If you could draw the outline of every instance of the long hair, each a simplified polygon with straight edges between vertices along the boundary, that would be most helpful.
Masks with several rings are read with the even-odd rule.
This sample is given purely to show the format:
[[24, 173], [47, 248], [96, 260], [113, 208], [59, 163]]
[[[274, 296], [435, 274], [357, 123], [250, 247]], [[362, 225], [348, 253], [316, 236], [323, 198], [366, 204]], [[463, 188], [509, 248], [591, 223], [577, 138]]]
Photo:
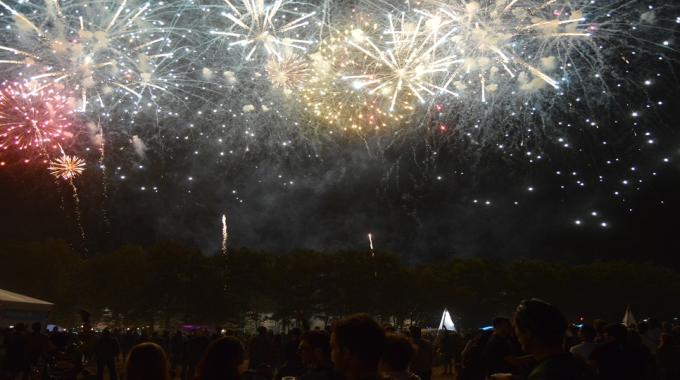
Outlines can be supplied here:
[[164, 350], [158, 344], [152, 343], [141, 343], [132, 348], [126, 361], [125, 380], [170, 380], [169, 371], [169, 365], [167, 357]]
[[240, 380], [239, 368], [244, 358], [244, 350], [240, 341], [233, 337], [223, 337], [211, 343], [199, 363], [195, 380]]

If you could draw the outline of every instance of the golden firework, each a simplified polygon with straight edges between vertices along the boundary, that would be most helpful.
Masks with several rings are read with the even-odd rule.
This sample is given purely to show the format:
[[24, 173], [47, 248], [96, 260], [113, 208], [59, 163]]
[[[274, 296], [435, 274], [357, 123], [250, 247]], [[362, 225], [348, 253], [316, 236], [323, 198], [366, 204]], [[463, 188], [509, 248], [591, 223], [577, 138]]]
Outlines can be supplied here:
[[61, 178], [66, 180], [70, 180], [81, 174], [85, 168], [85, 161], [79, 157], [62, 154], [62, 156], [53, 160], [50, 164], [48, 168], [51, 174], [57, 178]]

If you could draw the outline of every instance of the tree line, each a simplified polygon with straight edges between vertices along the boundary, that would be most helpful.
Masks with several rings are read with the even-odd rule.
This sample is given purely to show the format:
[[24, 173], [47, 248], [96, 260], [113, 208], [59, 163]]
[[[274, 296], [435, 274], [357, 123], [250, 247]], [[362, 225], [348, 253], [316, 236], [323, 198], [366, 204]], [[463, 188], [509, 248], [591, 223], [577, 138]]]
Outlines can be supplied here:
[[494, 316], [511, 314], [518, 302], [525, 298], [538, 297], [555, 304], [572, 320], [602, 318], [612, 321], [621, 319], [627, 304], [641, 317], [652, 316], [666, 320], [680, 315], [680, 272], [652, 264], [612, 261], [571, 264], [542, 261], [505, 261], [485, 259], [455, 259], [448, 262], [406, 266], [397, 255], [388, 253], [348, 252], [325, 253], [304, 251], [287, 254], [258, 252], [242, 249], [230, 251], [228, 255], [206, 256], [198, 250], [176, 242], [162, 242], [151, 247], [123, 246], [113, 251], [94, 254], [84, 260], [62, 240], [26, 243], [0, 243], [0, 288], [46, 300], [55, 304], [50, 317], [52, 322], [67, 326], [79, 325], [79, 310], [86, 310], [97, 320], [105, 318], [121, 326], [150, 325], [169, 327], [180, 323], [241, 326], [249, 319], [267, 313], [277, 320], [298, 321], [313, 317], [332, 318], [363, 310], [399, 324], [409, 321], [436, 327], [443, 309], [447, 307], [462, 328], [474, 328], [488, 324]]

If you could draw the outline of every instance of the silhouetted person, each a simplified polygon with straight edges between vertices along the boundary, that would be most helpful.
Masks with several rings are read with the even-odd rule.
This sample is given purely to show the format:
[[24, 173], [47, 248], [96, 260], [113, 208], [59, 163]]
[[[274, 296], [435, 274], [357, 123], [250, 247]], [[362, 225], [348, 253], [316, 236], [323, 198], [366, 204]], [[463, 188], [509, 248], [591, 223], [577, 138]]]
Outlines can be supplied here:
[[131, 329], [127, 329], [125, 333], [123, 334], [119, 343], [120, 343], [121, 350], [124, 358], [126, 358], [128, 354], [132, 348], [136, 343], [136, 334]]
[[680, 344], [678, 344], [677, 338], [668, 333], [663, 333], [660, 337], [661, 342], [657, 350], [657, 363], [659, 371], [659, 378], [663, 380], [680, 379]]
[[249, 361], [248, 365], [249, 369], [257, 369], [262, 365], [272, 365], [272, 353], [273, 345], [265, 327], [261, 326], [257, 330], [257, 335], [251, 339], [249, 347], [248, 357]]
[[345, 380], [382, 380], [383, 378], [378, 371], [378, 364], [385, 347], [385, 333], [381, 326], [366, 314], [356, 314], [337, 321], [333, 327], [331, 337], [331, 354], [332, 360], [337, 369], [344, 375]]
[[586, 377], [585, 367], [575, 359], [573, 355], [564, 351], [563, 345], [564, 335], [567, 329], [567, 322], [561, 312], [554, 306], [538, 299], [523, 300], [517, 307], [514, 318], [515, 333], [524, 351], [532, 355], [538, 364], [528, 376], [528, 380], [580, 380]]
[[420, 380], [419, 376], [409, 371], [409, 365], [415, 353], [415, 347], [409, 338], [401, 334], [387, 333], [385, 340], [385, 348], [379, 364], [379, 368], [381, 373], [387, 376], [392, 380]]
[[498, 317], [492, 321], [493, 328], [493, 332], [485, 346], [483, 356], [484, 365], [487, 376], [496, 373], [512, 373], [513, 371], [511, 364], [512, 359], [520, 354], [520, 348], [513, 334], [513, 328], [508, 318]]
[[[293, 328], [290, 333], [290, 339], [284, 346], [283, 355], [284, 353], [284, 364], [277, 372], [274, 380], [278, 380], [285, 376], [294, 377], [299, 377], [304, 370], [298, 350], [302, 333], [301, 329], [297, 328]], [[271, 346], [274, 346], [273, 341]]]
[[298, 349], [305, 370], [299, 380], [341, 380], [341, 375], [334, 367], [331, 358], [330, 335], [325, 331], [308, 331], [302, 335]]
[[125, 375], [125, 380], [170, 380], [170, 373], [169, 375], [170, 366], [165, 352], [163, 348], [157, 344], [148, 342], [142, 343], [132, 348], [126, 360]]
[[94, 353], [97, 363], [97, 379], [102, 380], [104, 376], [104, 368], [108, 369], [110, 380], [117, 380], [116, 365], [116, 358], [120, 351], [118, 342], [111, 334], [110, 330], [105, 329], [102, 333], [100, 338], [96, 342], [94, 346]]
[[29, 365], [34, 366], [38, 364], [42, 358], [43, 360], [50, 350], [51, 343], [49, 337], [45, 334], [42, 333], [42, 326], [40, 322], [36, 322], [32, 324], [32, 332], [26, 336], [26, 342], [27, 358], [29, 362]]
[[10, 329], [5, 338], [5, 347], [6, 351], [3, 366], [10, 376], [11, 379], [16, 378], [20, 373], [23, 379], [28, 376], [29, 368], [29, 361], [26, 348], [27, 347], [25, 327], [23, 323], [19, 323], [12, 329]]
[[456, 353], [456, 349], [457, 345], [456, 336], [445, 328], [443, 329], [441, 340], [439, 349], [442, 357], [444, 369], [443, 375], [453, 374], [453, 360]]
[[590, 359], [595, 365], [597, 373], [597, 378], [601, 380], [637, 380], [644, 379], [647, 372], [649, 353], [641, 344], [637, 345], [630, 344], [626, 327], [621, 324], [609, 324], [605, 330], [605, 343], [593, 350]]
[[180, 367], [183, 361], [183, 351], [185, 342], [182, 332], [178, 330], [173, 336], [170, 341], [170, 351], [171, 369], [173, 372]]
[[492, 334], [492, 331], [480, 331], [468, 341], [461, 353], [461, 372], [459, 375], [460, 380], [486, 380], [483, 356], [485, 347]]
[[593, 326], [596, 332], [596, 336], [594, 342], [597, 343], [604, 343], [606, 342], [605, 331], [608, 324], [605, 320], [599, 319], [595, 319], [593, 322]]
[[434, 360], [434, 351], [432, 343], [428, 340], [422, 338], [422, 332], [420, 326], [411, 326], [409, 330], [413, 342], [416, 347], [416, 351], [411, 362], [410, 370], [421, 378], [421, 380], [430, 380], [432, 375], [432, 368]]
[[585, 362], [589, 361], [593, 350], [597, 347], [597, 343], [594, 342], [596, 335], [596, 331], [591, 325], [583, 324], [579, 330], [579, 337], [582, 342], [578, 344], [571, 347], [569, 351], [576, 357], [580, 359]]
[[201, 330], [195, 333], [190, 337], [186, 343], [183, 355], [184, 360], [183, 367], [183, 374], [182, 378], [186, 380], [194, 378], [194, 373], [200, 360], [210, 343], [209, 339], [206, 335], [205, 331]]
[[240, 341], [233, 337], [223, 337], [211, 343], [199, 363], [195, 380], [239, 380], [241, 377], [238, 369], [244, 360], [244, 350]]

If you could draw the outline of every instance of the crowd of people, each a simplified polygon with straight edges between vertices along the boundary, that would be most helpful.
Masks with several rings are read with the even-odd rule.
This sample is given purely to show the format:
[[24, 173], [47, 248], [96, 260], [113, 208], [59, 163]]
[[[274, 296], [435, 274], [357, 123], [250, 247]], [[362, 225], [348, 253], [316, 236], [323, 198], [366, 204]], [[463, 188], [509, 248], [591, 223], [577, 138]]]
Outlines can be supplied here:
[[3, 331], [0, 348], [2, 363], [1, 379], [35, 378], [53, 379], [172, 380], [433, 380], [433, 368], [438, 368], [435, 377], [462, 380], [513, 379], [544, 380], [663, 380], [680, 379], [680, 326], [660, 323], [652, 319], [640, 323], [635, 327], [595, 320], [592, 324], [571, 325], [557, 307], [540, 300], [533, 299], [520, 302], [512, 318], [496, 317], [491, 329], [479, 330], [464, 336], [452, 331], [438, 331], [427, 337], [418, 325], [399, 330], [390, 325], [381, 325], [368, 314], [356, 314], [337, 321], [327, 329], [302, 330], [294, 327], [285, 335], [275, 334], [261, 326], [255, 335], [247, 336], [228, 330], [218, 330], [212, 333], [204, 329], [172, 334], [133, 330], [104, 330], [99, 334], [58, 332], [44, 333], [39, 323], [33, 325], [30, 332], [22, 325]]

